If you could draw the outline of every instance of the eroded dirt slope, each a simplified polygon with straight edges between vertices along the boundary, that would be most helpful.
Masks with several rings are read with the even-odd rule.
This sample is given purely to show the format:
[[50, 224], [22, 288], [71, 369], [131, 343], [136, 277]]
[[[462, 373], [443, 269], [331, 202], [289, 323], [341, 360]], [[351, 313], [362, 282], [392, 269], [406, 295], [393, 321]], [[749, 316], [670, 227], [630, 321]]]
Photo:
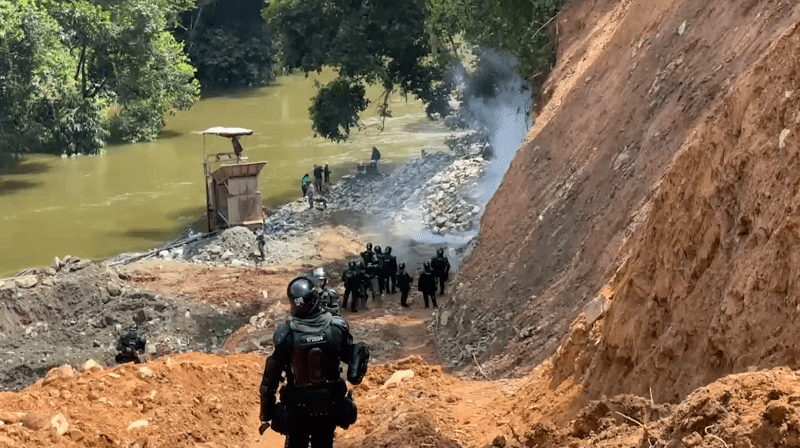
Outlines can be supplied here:
[[[601, 353], [614, 368], [605, 379], [608, 391], [642, 390], [642, 384], [622, 381], [637, 364], [647, 365], [650, 344], [697, 312], [707, 316], [679, 331], [695, 339], [676, 338], [672, 353], [684, 353], [687, 359], [663, 385], [663, 392], [692, 377], [677, 394], [656, 392], [660, 397], [675, 399], [725, 373], [761, 363], [761, 357], [788, 358], [789, 346], [765, 343], [756, 360], [739, 359], [733, 345], [750, 343], [746, 335], [763, 330], [762, 322], [778, 317], [768, 331], [786, 335], [789, 316], [777, 317], [794, 302], [780, 303], [778, 290], [790, 288], [793, 230], [780, 224], [795, 193], [792, 164], [794, 92], [784, 99], [794, 79], [793, 59], [788, 53], [764, 62], [764, 54], [777, 54], [776, 44], [800, 21], [800, 6], [795, 2], [742, 0], [707, 2], [688, 0], [599, 0], [568, 3], [558, 18], [558, 61], [544, 88], [543, 106], [535, 125], [486, 211], [472, 257], [464, 265], [454, 303], [455, 316], [445, 328], [455, 344], [475, 352], [491, 374], [523, 373], [554, 352], [575, 317], [596, 297], [628, 256], [638, 261], [630, 263], [609, 291], [617, 301], [633, 300], [611, 312], [614, 323], [606, 327], [609, 349]], [[721, 303], [733, 313], [762, 308], [764, 318], [732, 320], [719, 310]], [[775, 292], [773, 300], [756, 293], [734, 300], [733, 289], [748, 290], [750, 284]], [[789, 242], [785, 247], [775, 240], [773, 250], [746, 251], [746, 244], [762, 247], [777, 236]], [[706, 323], [718, 329], [706, 344], [696, 330]], [[634, 375], [653, 379], [658, 367], [640, 367]], [[786, 274], [781, 281], [760, 278], [764, 269]], [[779, 133], [789, 127], [785, 150], [777, 151]], [[644, 306], [655, 310], [652, 318], [632, 319]], [[754, 79], [743, 94], [734, 94], [748, 76]], [[703, 366], [693, 370], [689, 358], [701, 355]], [[694, 156], [681, 155], [694, 140]], [[746, 330], [728, 342], [722, 340], [739, 329]], [[461, 356], [460, 366], [469, 367], [473, 359]], [[728, 113], [715, 124], [706, 118]], [[741, 217], [747, 230], [735, 230]], [[743, 264], [748, 255], [753, 264], [746, 270]], [[453, 347], [448, 351], [457, 359], [460, 352]], [[687, 304], [674, 313], [677, 302]]]
[[667, 170], [658, 187], [647, 217], [631, 245], [631, 253], [610, 285], [608, 315], [595, 324], [595, 328], [575, 330], [592, 332], [587, 341], [592, 352], [583, 354], [585, 367], [578, 370], [592, 394], [612, 394], [624, 390], [642, 395], [651, 386], [657, 399], [678, 400], [694, 389], [729, 373], [782, 366], [798, 368], [800, 299], [797, 286], [800, 281], [800, 210], [798, 204], [800, 185], [800, 89], [800, 30], [795, 24], [765, 52], [764, 57], [743, 75], [722, 101], [692, 133]]

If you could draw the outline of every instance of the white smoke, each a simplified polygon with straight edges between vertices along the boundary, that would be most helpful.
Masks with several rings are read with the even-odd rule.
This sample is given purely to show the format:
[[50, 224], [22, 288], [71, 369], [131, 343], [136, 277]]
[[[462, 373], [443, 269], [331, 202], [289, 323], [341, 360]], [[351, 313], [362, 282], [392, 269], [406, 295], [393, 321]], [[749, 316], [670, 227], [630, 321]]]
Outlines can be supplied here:
[[[486, 205], [496, 191], [525, 137], [532, 122], [531, 107], [531, 93], [524, 80], [515, 73], [513, 59], [491, 51], [482, 51], [478, 56], [475, 72], [469, 73], [463, 65], [453, 68], [452, 77], [460, 96], [459, 115], [461, 125], [484, 134], [492, 147], [493, 155], [483, 175], [472, 189], [466, 193], [479, 205], [482, 214]], [[419, 267], [412, 265], [425, 259], [432, 246], [445, 248], [454, 271], [459, 268], [461, 257], [456, 255], [456, 249], [465, 248], [477, 235], [479, 225], [475, 225], [469, 230], [441, 234], [433, 232], [423, 220], [422, 199], [426, 193], [424, 187], [412, 195], [403, 208], [392, 214], [371, 230], [376, 236], [375, 240], [392, 247], [399, 260], [409, 260], [409, 273]]]

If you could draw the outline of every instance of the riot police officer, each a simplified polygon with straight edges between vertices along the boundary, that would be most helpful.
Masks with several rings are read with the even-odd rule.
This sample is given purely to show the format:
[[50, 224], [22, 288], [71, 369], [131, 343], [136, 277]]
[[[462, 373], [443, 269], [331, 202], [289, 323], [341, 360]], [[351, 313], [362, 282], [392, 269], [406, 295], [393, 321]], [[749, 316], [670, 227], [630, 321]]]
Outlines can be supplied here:
[[445, 283], [448, 279], [450, 268], [449, 260], [444, 255], [444, 248], [438, 248], [436, 252], [436, 256], [432, 258], [430, 264], [433, 272], [440, 286], [440, 296], [445, 295]]
[[388, 277], [385, 270], [385, 257], [380, 246], [376, 246], [374, 250], [376, 260], [372, 268], [372, 273], [373, 278], [377, 279], [377, 285], [380, 296], [384, 294], [384, 290], [388, 292], [387, 283]]
[[418, 289], [422, 292], [425, 306], [425, 308], [429, 308], [429, 297], [435, 309], [437, 307], [436, 298], [436, 291], [437, 287], [436, 282], [436, 278], [432, 270], [430, 263], [426, 261], [423, 265], [423, 270], [418, 280]]
[[[356, 421], [357, 414], [356, 405], [347, 391], [346, 383], [341, 379], [340, 362], [348, 363], [347, 381], [353, 384], [359, 384], [366, 372], [369, 356], [368, 348], [362, 343], [354, 344], [346, 321], [323, 310], [320, 306], [320, 297], [312, 279], [305, 277], [298, 277], [289, 282], [287, 293], [293, 318], [278, 325], [274, 334], [274, 352], [267, 358], [260, 389], [260, 408], [261, 432], [271, 425], [273, 430], [286, 436], [286, 448], [316, 448], [332, 448], [335, 426], [347, 428]], [[279, 385], [284, 382], [285, 373], [285, 382], [280, 390], [280, 402], [276, 404], [276, 395]]]
[[319, 288], [319, 293], [321, 301], [321, 307], [335, 316], [340, 316], [341, 314], [339, 303], [339, 297], [338, 293], [335, 289], [327, 287], [327, 273], [325, 269], [321, 267], [319, 267], [313, 270], [312, 274], [316, 282], [317, 288]]
[[367, 285], [367, 290], [372, 292], [372, 297], [375, 301], [376, 293], [376, 285], [372, 282], [377, 282], [376, 278], [377, 278], [375, 271], [377, 266], [377, 258], [376, 253], [373, 249], [372, 243], [366, 243], [366, 250], [361, 253], [362, 261], [359, 266], [363, 265], [362, 269], [369, 281]]
[[405, 271], [405, 263], [400, 263], [398, 270], [396, 273], [397, 287], [401, 291], [400, 303], [402, 307], [408, 307], [407, 300], [410, 289], [413, 282], [413, 278]]
[[398, 266], [396, 257], [392, 253], [392, 249], [390, 245], [385, 248], [384, 259], [384, 267], [386, 274], [386, 287], [387, 293], [396, 294], [397, 278], [397, 274]]
[[115, 357], [116, 364], [120, 364], [130, 362], [141, 363], [140, 354], [144, 353], [146, 343], [146, 339], [136, 323], [133, 323], [128, 329], [122, 332], [118, 340], [117, 347], [118, 354]]
[[372, 243], [366, 243], [366, 250], [361, 253], [361, 257], [364, 264], [368, 265], [375, 262], [375, 252], [373, 251], [373, 247]]
[[353, 290], [350, 279], [356, 275], [356, 261], [350, 261], [346, 270], [342, 274], [342, 282], [345, 288], [342, 305], [342, 308], [347, 308], [347, 303], [349, 298], [353, 292]]

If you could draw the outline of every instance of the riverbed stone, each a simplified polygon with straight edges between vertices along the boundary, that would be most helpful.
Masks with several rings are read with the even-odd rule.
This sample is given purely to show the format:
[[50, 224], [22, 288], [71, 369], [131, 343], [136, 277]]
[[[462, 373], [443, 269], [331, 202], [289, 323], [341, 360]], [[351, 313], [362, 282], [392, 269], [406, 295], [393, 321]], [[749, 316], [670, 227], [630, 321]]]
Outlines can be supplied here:
[[38, 280], [37, 276], [33, 275], [25, 275], [15, 278], [15, 283], [17, 287], [26, 289], [34, 287], [38, 284]]
[[106, 288], [110, 296], [115, 297], [117, 297], [121, 295], [122, 291], [121, 287], [116, 282], [110, 281], [107, 284]]

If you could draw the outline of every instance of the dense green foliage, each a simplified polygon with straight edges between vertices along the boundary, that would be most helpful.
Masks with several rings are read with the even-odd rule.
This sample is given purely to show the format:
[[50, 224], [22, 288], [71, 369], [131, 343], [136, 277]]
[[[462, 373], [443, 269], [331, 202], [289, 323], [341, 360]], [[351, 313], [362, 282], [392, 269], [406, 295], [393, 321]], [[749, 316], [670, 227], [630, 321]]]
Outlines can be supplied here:
[[392, 92], [410, 94], [424, 102], [429, 116], [446, 116], [449, 112], [448, 101], [453, 89], [446, 79], [448, 64], [459, 58], [459, 42], [492, 47], [517, 58], [517, 72], [527, 79], [535, 78], [535, 73], [552, 62], [553, 45], [546, 29], [563, 0], [273, 0], [263, 11], [269, 25], [277, 36], [277, 57], [282, 65], [309, 73], [331, 65], [340, 75], [332, 84], [320, 89], [309, 111], [313, 129], [321, 136], [336, 141], [347, 139], [352, 128], [358, 125], [358, 116], [369, 104], [363, 93], [365, 84], [381, 85], [385, 90], [378, 105], [379, 116], [389, 116], [388, 99]]
[[178, 39], [184, 42], [186, 51], [197, 71], [196, 76], [204, 88], [264, 85], [273, 78], [272, 67], [272, 39], [265, 22], [261, 16], [260, 11], [264, 4], [263, 0], [198, 0], [195, 8], [181, 14], [182, 26], [176, 29], [174, 33]]
[[334, 67], [340, 75], [332, 84], [321, 88], [310, 109], [313, 129], [321, 136], [336, 141], [346, 140], [360, 113], [370, 102], [364, 97], [366, 84], [381, 85], [385, 91], [377, 107], [381, 117], [389, 116], [388, 101], [390, 93], [396, 90], [403, 94], [410, 94], [426, 103], [429, 116], [448, 114], [446, 97], [450, 91], [444, 80], [446, 61], [433, 53], [426, 27], [426, 8], [424, 0], [275, 0], [263, 11], [269, 25], [277, 34], [278, 57], [282, 65], [307, 72], [318, 71], [327, 66]]
[[564, 0], [428, 0], [430, 13], [429, 25], [439, 38], [454, 47], [456, 36], [462, 36], [468, 43], [494, 48], [513, 56], [518, 61], [517, 72], [525, 79], [529, 79], [542, 69], [552, 64], [554, 44], [547, 30], [547, 26], [555, 16]]
[[165, 113], [190, 107], [199, 96], [199, 85], [193, 78], [194, 70], [180, 45], [167, 29], [175, 23], [178, 12], [191, 6], [191, 0], [0, 0], [0, 131], [4, 137], [0, 144], [1, 164], [24, 152], [77, 153], [96, 153], [104, 146], [110, 132], [125, 141], [153, 140], [163, 127]]

